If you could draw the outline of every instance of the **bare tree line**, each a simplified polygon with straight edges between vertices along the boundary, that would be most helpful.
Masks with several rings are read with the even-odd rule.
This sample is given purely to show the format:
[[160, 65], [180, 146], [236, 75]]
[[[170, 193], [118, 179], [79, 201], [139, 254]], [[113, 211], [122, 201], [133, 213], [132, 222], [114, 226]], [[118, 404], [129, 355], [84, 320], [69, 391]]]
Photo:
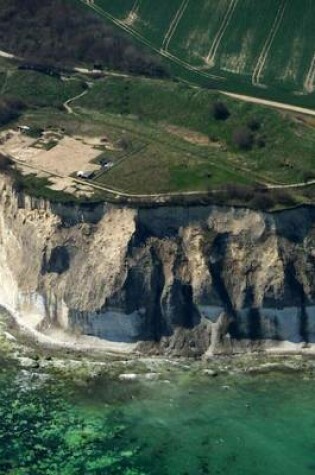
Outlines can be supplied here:
[[167, 75], [165, 68], [161, 65], [160, 60], [155, 58], [133, 43], [121, 33], [116, 32], [111, 26], [107, 25], [93, 13], [86, 11], [82, 5], [77, 5], [70, 0], [11, 0], [2, 0], [0, 12], [0, 48], [32, 61], [69, 66], [79, 63], [92, 65], [97, 64], [105, 68], [158, 77], [162, 77]]

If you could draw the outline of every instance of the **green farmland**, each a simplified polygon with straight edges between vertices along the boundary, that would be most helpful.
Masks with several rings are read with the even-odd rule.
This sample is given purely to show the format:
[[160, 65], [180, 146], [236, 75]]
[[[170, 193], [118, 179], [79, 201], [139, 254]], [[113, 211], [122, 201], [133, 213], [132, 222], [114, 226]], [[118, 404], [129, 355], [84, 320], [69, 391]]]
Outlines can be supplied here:
[[311, 0], [197, 0], [160, 0], [152, 7], [152, 0], [96, 0], [87, 4], [90, 8], [163, 56], [177, 75], [184, 79], [208, 86], [267, 98], [310, 107], [315, 107], [315, 2]]

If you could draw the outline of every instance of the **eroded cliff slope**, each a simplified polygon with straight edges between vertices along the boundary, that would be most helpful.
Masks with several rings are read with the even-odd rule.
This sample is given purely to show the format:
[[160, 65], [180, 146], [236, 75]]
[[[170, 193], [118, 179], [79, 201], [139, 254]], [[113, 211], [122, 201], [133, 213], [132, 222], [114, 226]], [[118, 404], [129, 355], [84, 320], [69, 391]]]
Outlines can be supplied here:
[[50, 327], [60, 327], [71, 333], [93, 335], [110, 341], [139, 342], [143, 350], [163, 353], [205, 355], [269, 348], [299, 349], [309, 347], [315, 340], [315, 209], [307, 207], [271, 214], [266, 214], [245, 209], [208, 207], [159, 207], [138, 209], [107, 204], [96, 206], [69, 207], [32, 199], [13, 192], [10, 182], [2, 177], [0, 211], [0, 303], [43, 331]]

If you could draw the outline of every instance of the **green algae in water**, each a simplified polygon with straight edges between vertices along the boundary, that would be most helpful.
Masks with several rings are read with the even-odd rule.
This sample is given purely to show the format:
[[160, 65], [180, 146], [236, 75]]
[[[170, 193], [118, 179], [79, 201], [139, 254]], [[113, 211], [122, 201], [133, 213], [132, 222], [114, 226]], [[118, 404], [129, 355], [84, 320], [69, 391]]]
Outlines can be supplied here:
[[40, 377], [26, 372], [20, 373], [11, 367], [10, 371], [2, 371], [0, 379], [0, 473], [4, 475], [94, 475], [105, 474], [142, 475], [142, 471], [138, 469], [133, 460], [137, 453], [137, 447], [125, 438], [126, 427], [123, 422], [123, 415], [115, 410], [105, 413], [101, 411], [97, 414], [84, 414], [81, 408], [72, 405], [69, 400], [69, 387], [55, 380], [42, 381]]
[[115, 382], [105, 377], [92, 380], [89, 386], [78, 386], [53, 379], [46, 380], [8, 368], [1, 376], [0, 401], [0, 473], [7, 475], [183, 475], [280, 475], [305, 475], [315, 473], [315, 417], [314, 404], [315, 382], [299, 376], [282, 375], [246, 376], [209, 378], [200, 376], [172, 376], [170, 382]]

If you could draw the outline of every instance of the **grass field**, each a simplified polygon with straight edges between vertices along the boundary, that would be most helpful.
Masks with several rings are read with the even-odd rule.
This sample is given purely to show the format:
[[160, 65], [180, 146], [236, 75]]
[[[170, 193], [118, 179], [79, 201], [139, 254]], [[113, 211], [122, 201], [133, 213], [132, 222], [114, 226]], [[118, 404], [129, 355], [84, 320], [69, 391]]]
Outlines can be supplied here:
[[315, 108], [315, 2], [311, 0], [202, 0], [198, 1], [188, 0], [161, 0], [152, 8], [152, 0], [96, 0], [88, 5], [99, 14], [142, 42], [158, 51], [168, 59], [175, 73], [185, 79], [213, 87], [240, 92]]
[[[115, 115], [122, 128], [131, 128], [135, 134], [144, 135], [153, 145], [153, 150], [149, 147], [132, 161], [140, 171], [134, 177], [141, 176], [145, 168], [151, 169], [153, 156], [158, 167], [156, 144], [160, 144], [158, 148], [160, 156], [165, 156], [163, 163], [168, 162], [169, 166], [163, 165], [163, 172], [154, 172], [155, 180], [153, 185], [158, 186], [157, 177], [168, 170], [170, 174], [166, 182], [162, 181], [169, 189], [203, 189], [225, 182], [256, 182], [295, 183], [313, 175], [314, 165], [315, 129], [279, 112], [229, 99], [223, 99], [230, 113], [229, 118], [224, 121], [214, 119], [212, 111], [215, 103], [223, 98], [218, 94], [204, 90], [198, 90], [175, 82], [153, 81], [142, 79], [108, 78], [97, 83], [88, 94], [77, 102], [78, 107], [97, 111], [103, 120], [112, 120]], [[253, 134], [255, 140], [251, 150], [242, 150], [235, 145], [233, 138], [235, 131], [241, 127], [246, 127], [254, 120], [258, 128]], [[185, 130], [194, 131], [209, 139], [209, 144], [201, 146], [198, 140], [186, 141]], [[131, 166], [127, 161], [120, 169], [120, 175], [117, 168], [106, 174], [107, 179], [113, 176], [113, 181], [120, 180], [124, 169]], [[168, 125], [179, 127], [176, 136], [168, 133]], [[177, 160], [169, 151], [173, 149], [177, 150], [181, 159]], [[133, 192], [137, 185], [137, 178], [132, 186]], [[150, 156], [150, 163], [145, 161], [145, 156]], [[187, 158], [187, 152], [196, 158]], [[144, 180], [146, 188], [150, 185]], [[263, 140], [263, 146], [258, 145]]]

